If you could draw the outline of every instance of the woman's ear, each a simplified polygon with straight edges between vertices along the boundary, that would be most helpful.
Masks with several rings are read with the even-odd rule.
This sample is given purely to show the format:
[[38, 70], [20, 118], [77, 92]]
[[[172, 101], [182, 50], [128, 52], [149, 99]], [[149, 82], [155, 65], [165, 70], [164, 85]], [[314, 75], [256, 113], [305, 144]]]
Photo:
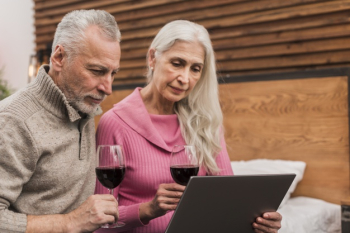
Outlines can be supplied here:
[[57, 45], [53, 53], [50, 58], [51, 63], [54, 70], [57, 71], [61, 71], [63, 65], [64, 55], [64, 49], [62, 45]]
[[156, 52], [155, 49], [151, 48], [149, 51], [148, 62], [148, 64], [151, 70], [153, 70], [156, 62], [155, 53]]

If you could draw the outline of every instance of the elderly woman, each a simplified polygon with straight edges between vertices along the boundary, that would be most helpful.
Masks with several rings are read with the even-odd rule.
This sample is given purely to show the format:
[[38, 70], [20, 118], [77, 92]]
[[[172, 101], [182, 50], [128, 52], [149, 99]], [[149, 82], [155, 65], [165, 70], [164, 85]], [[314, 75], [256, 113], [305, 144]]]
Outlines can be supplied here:
[[[198, 148], [198, 156], [201, 166], [198, 176], [215, 175], [233, 175], [224, 139], [222, 125], [223, 117], [219, 102], [215, 58], [208, 32], [203, 26], [184, 20], [178, 20], [169, 23], [162, 28], [156, 36], [149, 48], [147, 56], [148, 74], [148, 85], [143, 88], [136, 88], [133, 93], [117, 104], [101, 118], [97, 132], [97, 144], [122, 144], [125, 152], [127, 165], [125, 177], [120, 186], [114, 191], [119, 200], [119, 221], [124, 222], [125, 226], [120, 228], [99, 230], [98, 232], [124, 232], [163, 233], [169, 222], [184, 190], [185, 186], [174, 183], [170, 173], [170, 155], [174, 145], [185, 144], [190, 144]], [[257, 218], [253, 224], [256, 232], [276, 232], [280, 228], [281, 216], [278, 212], [266, 213], [261, 217]], [[96, 193], [107, 193], [106, 189], [97, 182]]]

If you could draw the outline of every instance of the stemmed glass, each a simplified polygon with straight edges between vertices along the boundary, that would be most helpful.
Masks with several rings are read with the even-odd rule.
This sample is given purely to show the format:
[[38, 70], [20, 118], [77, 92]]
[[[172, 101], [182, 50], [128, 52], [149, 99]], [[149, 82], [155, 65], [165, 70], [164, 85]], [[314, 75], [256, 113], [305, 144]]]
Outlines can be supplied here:
[[176, 145], [173, 149], [171, 155], [170, 170], [172, 177], [176, 183], [183, 185], [187, 185], [191, 176], [195, 176], [198, 174], [199, 168], [199, 164], [197, 156], [195, 147], [191, 145]]
[[[122, 146], [120, 145], [99, 145], [97, 151], [97, 165], [95, 169], [96, 174], [97, 178], [102, 185], [108, 189], [110, 194], [113, 195], [113, 191], [122, 181], [124, 177], [125, 173], [125, 159]], [[125, 224], [121, 222], [110, 224], [105, 224], [100, 227], [105, 228], [112, 228], [121, 227], [125, 225]]]

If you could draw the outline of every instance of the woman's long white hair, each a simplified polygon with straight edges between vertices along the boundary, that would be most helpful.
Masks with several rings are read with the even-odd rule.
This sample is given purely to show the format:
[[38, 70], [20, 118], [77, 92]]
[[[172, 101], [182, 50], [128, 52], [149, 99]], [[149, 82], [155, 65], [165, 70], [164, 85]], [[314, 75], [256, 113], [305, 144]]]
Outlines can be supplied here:
[[[218, 86], [214, 53], [209, 35], [206, 29], [202, 26], [186, 20], [176, 20], [165, 25], [158, 33], [149, 47], [156, 50], [155, 56], [156, 58], [173, 46], [176, 41], [194, 42], [198, 42], [203, 46], [205, 53], [205, 58], [204, 65], [201, 77], [187, 98], [183, 99], [175, 104], [175, 111], [178, 116], [181, 128], [182, 135], [187, 144], [193, 145], [197, 148], [199, 160], [209, 173], [213, 174], [220, 171], [215, 161], [216, 157], [222, 148], [220, 142], [223, 136], [222, 127], [223, 118], [221, 108], [219, 103]], [[147, 78], [150, 83], [153, 77], [152, 70], [148, 67]], [[147, 53], [147, 61], [149, 55]]]

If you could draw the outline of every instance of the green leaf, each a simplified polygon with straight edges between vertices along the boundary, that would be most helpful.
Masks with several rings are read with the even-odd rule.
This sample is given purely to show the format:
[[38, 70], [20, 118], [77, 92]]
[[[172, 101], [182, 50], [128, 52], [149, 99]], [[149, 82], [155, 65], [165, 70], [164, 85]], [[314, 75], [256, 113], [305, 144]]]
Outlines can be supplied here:
[[12, 90], [11, 89], [8, 85], [6, 81], [2, 79], [3, 74], [3, 70], [5, 69], [1, 68], [0, 71], [0, 100], [1, 100], [11, 95], [12, 94]]

